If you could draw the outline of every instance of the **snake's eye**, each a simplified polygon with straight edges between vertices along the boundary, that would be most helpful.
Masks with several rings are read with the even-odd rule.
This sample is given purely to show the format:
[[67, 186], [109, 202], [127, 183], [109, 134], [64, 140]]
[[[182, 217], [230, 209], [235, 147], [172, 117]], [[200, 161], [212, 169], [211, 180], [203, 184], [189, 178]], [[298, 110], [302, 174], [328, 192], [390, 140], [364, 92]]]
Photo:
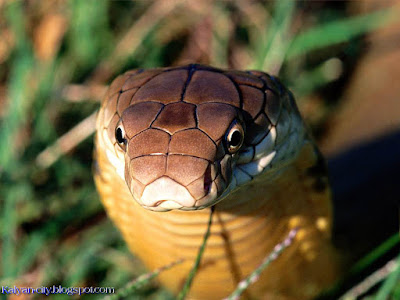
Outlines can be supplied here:
[[123, 128], [121, 125], [117, 127], [115, 133], [115, 137], [119, 145], [124, 148], [126, 146], [127, 140], [125, 138], [125, 133]]
[[233, 154], [239, 150], [243, 144], [244, 138], [244, 132], [243, 128], [240, 124], [239, 122], [235, 121], [231, 126], [231, 127], [226, 136], [226, 143], [228, 151]]

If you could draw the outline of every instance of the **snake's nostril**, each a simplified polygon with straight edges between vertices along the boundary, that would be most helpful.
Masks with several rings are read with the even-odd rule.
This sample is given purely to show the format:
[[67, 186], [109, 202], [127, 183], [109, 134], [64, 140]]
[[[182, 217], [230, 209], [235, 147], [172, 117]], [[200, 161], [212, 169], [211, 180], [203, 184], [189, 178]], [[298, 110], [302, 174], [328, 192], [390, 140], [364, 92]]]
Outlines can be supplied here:
[[211, 164], [209, 164], [205, 172], [204, 179], [204, 189], [207, 194], [210, 191], [211, 183], [212, 185], [211, 168]]

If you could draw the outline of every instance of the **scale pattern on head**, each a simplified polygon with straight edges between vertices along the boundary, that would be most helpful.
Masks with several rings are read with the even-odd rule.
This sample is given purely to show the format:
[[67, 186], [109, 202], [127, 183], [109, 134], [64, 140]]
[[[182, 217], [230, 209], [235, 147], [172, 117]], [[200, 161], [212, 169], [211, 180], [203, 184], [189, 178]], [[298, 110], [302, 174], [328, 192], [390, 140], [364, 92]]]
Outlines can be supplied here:
[[286, 165], [287, 161], [295, 156], [305, 135], [301, 120], [292, 96], [274, 77], [259, 71], [227, 71], [201, 65], [194, 64], [180, 67], [130, 71], [116, 78], [111, 85], [102, 104], [97, 123], [98, 141], [106, 150], [107, 157], [115, 168], [117, 173], [125, 180], [135, 200], [148, 209], [162, 211], [173, 209], [191, 210], [204, 208], [215, 203], [237, 187], [251, 181], [254, 177], [280, 168], [271, 166]]

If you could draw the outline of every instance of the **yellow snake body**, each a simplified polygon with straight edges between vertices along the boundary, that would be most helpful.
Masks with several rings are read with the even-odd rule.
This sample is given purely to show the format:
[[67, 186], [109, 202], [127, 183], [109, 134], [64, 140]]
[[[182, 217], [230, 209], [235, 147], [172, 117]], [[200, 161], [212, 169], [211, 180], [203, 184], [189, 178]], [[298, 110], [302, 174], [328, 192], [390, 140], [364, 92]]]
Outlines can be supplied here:
[[[300, 228], [293, 244], [267, 268], [244, 295], [253, 299], [311, 299], [334, 281], [341, 272], [336, 252], [330, 241], [331, 219], [330, 192], [320, 155], [306, 131], [290, 94], [272, 77], [260, 72], [224, 71], [200, 65], [191, 65], [172, 69], [135, 70], [118, 77], [112, 84], [99, 112], [96, 140], [96, 162], [95, 182], [107, 212], [121, 232], [131, 250], [152, 270], [181, 259], [185, 261], [160, 275], [159, 280], [174, 293], [179, 293], [197, 254], [205, 233], [211, 205], [215, 207], [210, 237], [199, 269], [189, 293], [189, 299], [221, 299], [229, 295], [241, 280], [251, 273], [285, 236], [295, 227]], [[177, 201], [173, 202], [171, 190], [191, 194], [193, 199], [176, 194]], [[203, 134], [214, 142], [207, 149]], [[267, 138], [271, 138], [272, 147], [264, 147], [261, 143], [267, 143]], [[156, 111], [146, 121], [146, 116], [152, 110]], [[235, 103], [236, 95], [232, 90], [237, 91], [239, 101]], [[269, 120], [259, 121], [260, 114]], [[163, 141], [166, 131], [170, 139]], [[208, 116], [202, 113], [211, 107]], [[239, 144], [239, 132], [244, 136]], [[137, 109], [145, 105], [145, 110]]]

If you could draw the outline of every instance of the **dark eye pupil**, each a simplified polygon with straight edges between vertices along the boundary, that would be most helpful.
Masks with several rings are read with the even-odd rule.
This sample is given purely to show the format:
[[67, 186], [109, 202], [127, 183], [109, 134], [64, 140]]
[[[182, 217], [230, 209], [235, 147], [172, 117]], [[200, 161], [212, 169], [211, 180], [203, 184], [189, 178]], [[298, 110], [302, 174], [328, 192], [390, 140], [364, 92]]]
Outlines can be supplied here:
[[119, 126], [116, 131], [116, 138], [117, 142], [121, 144], [121, 143], [125, 143], [126, 141], [126, 139], [124, 139], [122, 130]]
[[236, 130], [236, 131], [233, 132], [230, 139], [229, 143], [231, 147], [236, 147], [240, 145], [242, 138], [242, 136], [240, 132]]

